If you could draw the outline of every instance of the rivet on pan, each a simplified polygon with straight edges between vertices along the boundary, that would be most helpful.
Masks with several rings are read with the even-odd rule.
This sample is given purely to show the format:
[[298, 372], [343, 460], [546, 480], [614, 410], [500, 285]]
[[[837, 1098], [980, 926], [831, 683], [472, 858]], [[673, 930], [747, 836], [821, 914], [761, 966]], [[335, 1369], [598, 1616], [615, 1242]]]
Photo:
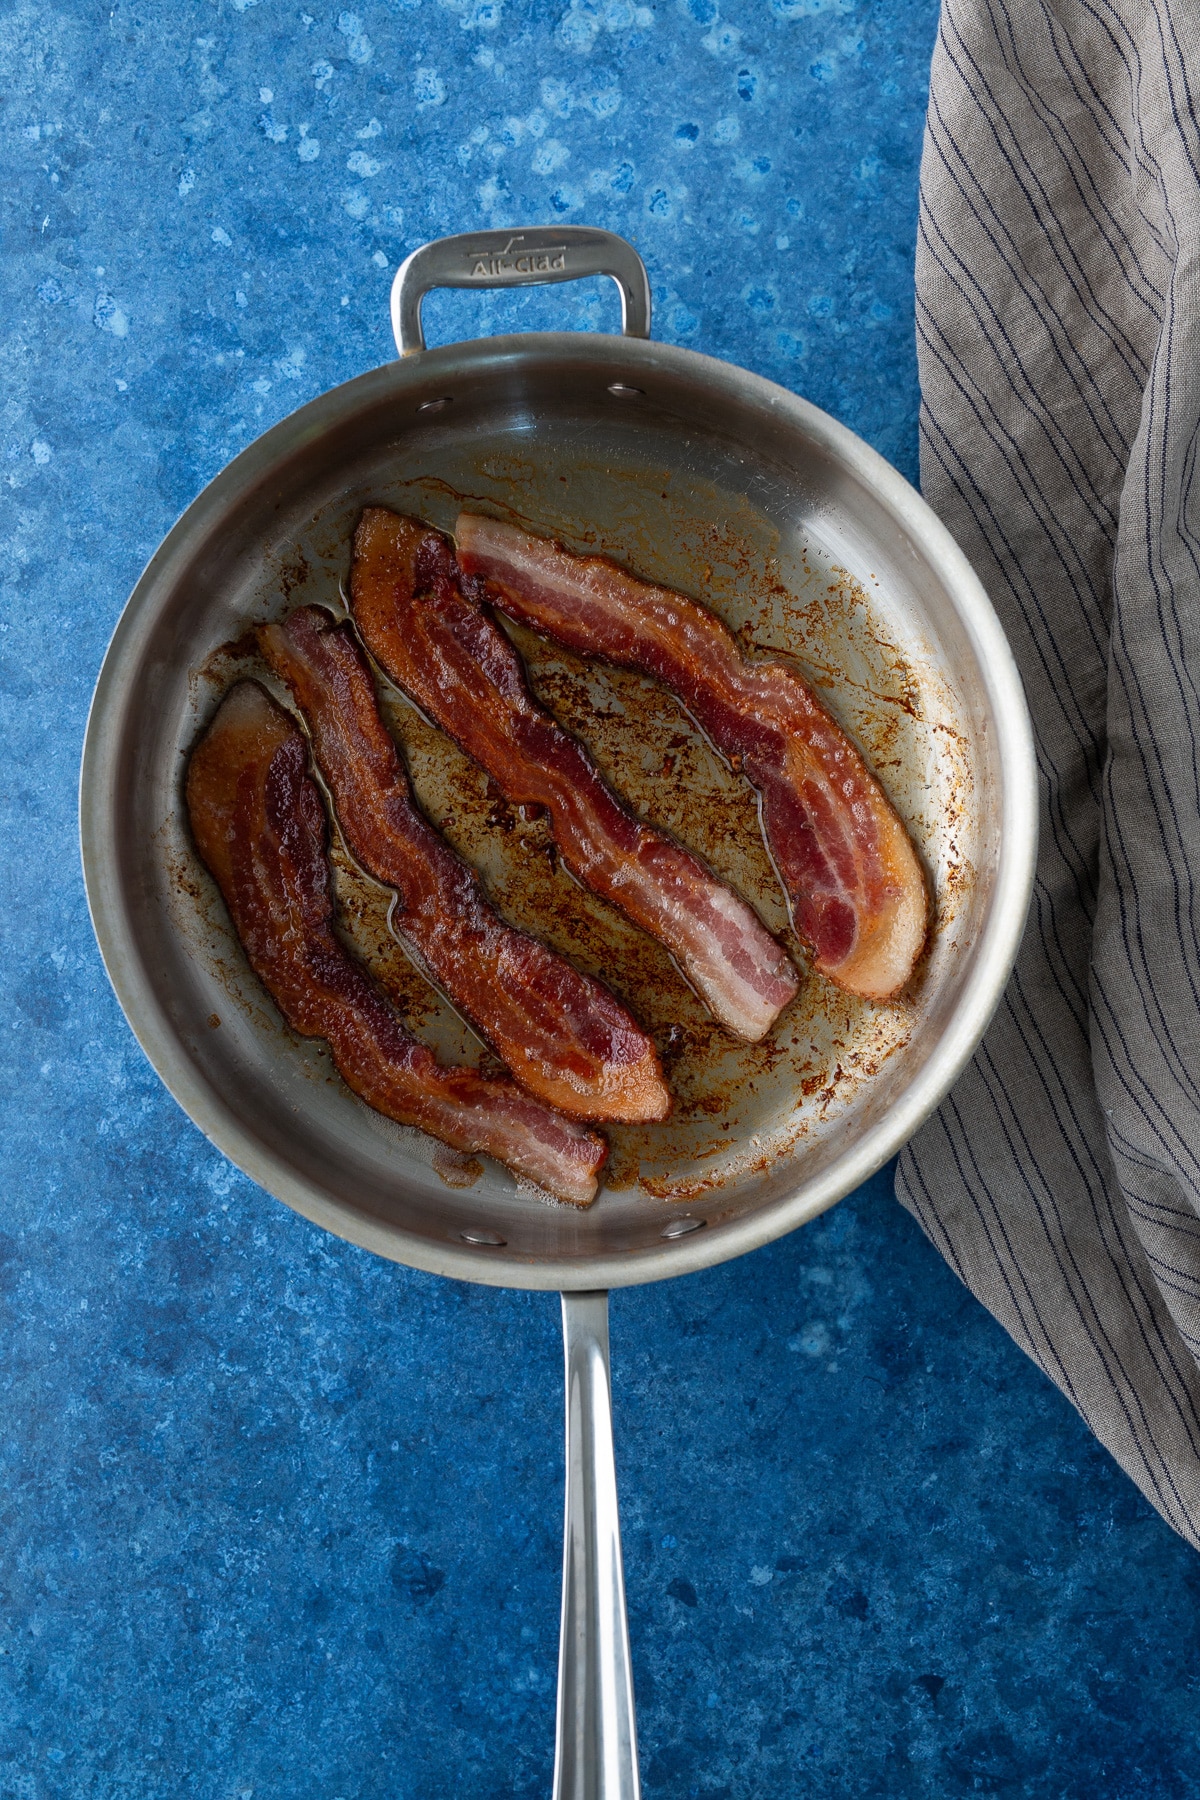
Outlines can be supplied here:
[[484, 1247], [504, 1247], [507, 1241], [496, 1233], [484, 1230], [464, 1230], [459, 1233], [462, 1240], [472, 1245]]
[[666, 1239], [678, 1239], [702, 1228], [705, 1224], [704, 1220], [688, 1216], [684, 1216], [673, 1220], [664, 1227], [661, 1236]]
[[448, 396], [430, 400], [420, 404], [416, 410], [418, 414], [436, 412], [441, 410], [452, 403], [452, 397]]
[[629, 398], [643, 396], [645, 391], [638, 387], [617, 382], [608, 385], [608, 392], [619, 398]]

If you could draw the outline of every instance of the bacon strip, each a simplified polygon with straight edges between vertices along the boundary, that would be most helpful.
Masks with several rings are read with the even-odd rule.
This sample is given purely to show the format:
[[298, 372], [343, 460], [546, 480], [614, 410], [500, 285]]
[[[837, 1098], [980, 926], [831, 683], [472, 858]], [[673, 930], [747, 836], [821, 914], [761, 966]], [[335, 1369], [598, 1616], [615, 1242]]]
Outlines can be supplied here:
[[305, 607], [258, 631], [259, 645], [274, 671], [286, 682], [306, 720], [317, 765], [326, 780], [347, 845], [366, 871], [400, 895], [390, 921], [457, 1009], [472, 1021], [528, 1091], [575, 1117], [637, 1122], [664, 1119], [672, 1106], [653, 1043], [609, 991], [527, 933], [507, 925], [490, 904], [476, 876], [418, 810], [392, 737], [380, 717], [371, 674], [348, 626], [337, 626], [323, 608]]
[[341, 1076], [370, 1106], [400, 1123], [418, 1127], [460, 1151], [488, 1153], [564, 1200], [585, 1207], [594, 1197], [607, 1148], [602, 1139], [529, 1097], [509, 1080], [486, 1080], [469, 1070], [445, 1068], [405, 1028], [375, 983], [333, 933], [324, 809], [307, 767], [306, 743], [297, 727], [256, 683], [242, 682], [231, 691], [189, 760], [187, 795], [192, 830], [201, 855], [221, 890], [250, 964], [290, 1025], [303, 1036], [325, 1038]]
[[733, 636], [711, 611], [680, 594], [639, 580], [603, 557], [579, 557], [507, 524], [463, 512], [456, 523], [458, 559], [465, 573], [486, 583], [486, 594], [500, 609], [578, 652], [641, 671], [672, 689], [716, 747], [758, 789], [763, 832], [792, 907], [795, 928], [812, 944], [817, 968], [850, 992], [886, 1000], [907, 982], [927, 935], [927, 895], [924, 875], [908, 833], [860, 755], [799, 675], [782, 661], [746, 660]]
[[610, 791], [581, 744], [533, 699], [518, 652], [485, 609], [464, 593], [452, 548], [440, 533], [383, 509], [365, 511], [356, 534], [351, 580], [352, 612], [366, 646], [388, 675], [483, 766], [512, 803], [545, 807], [562, 857], [577, 877], [665, 944], [717, 1017], [746, 1039], [760, 1039], [798, 988], [791, 962], [748, 905], [715, 877], [697, 858], [655, 828], [638, 822]]

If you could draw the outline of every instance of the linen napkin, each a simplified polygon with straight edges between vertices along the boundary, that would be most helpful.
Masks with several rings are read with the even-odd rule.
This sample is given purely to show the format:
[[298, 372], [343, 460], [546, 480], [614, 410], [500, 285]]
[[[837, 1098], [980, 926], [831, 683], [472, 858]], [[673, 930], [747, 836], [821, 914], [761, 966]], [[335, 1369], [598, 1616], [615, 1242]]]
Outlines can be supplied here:
[[1194, 0], [943, 0], [924, 144], [917, 278], [924, 493], [971, 558], [1003, 620], [1023, 674], [1039, 747], [1042, 839], [1032, 913], [1009, 991], [973, 1065], [902, 1158], [897, 1191], [956, 1271], [1065, 1394], [1170, 1525], [1200, 1547], [1200, 812], [1200, 6]]

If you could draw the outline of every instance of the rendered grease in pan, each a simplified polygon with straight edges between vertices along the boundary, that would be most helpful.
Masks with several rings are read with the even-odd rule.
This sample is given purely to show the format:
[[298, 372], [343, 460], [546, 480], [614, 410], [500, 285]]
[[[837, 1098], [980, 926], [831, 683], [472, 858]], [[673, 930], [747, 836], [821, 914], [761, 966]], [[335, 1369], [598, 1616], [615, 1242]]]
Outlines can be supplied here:
[[[635, 1187], [659, 1201], [690, 1201], [776, 1163], [845, 1109], [911, 1035], [924, 970], [896, 1000], [881, 1004], [851, 997], [808, 968], [761, 837], [754, 792], [722, 762], [671, 696], [640, 676], [586, 662], [510, 624], [541, 700], [590, 747], [607, 778], [646, 816], [667, 827], [744, 894], [789, 948], [804, 974], [802, 991], [761, 1044], [745, 1045], [713, 1021], [661, 947], [576, 883], [561, 866], [545, 821], [508, 806], [484, 774], [386, 682], [379, 683], [384, 715], [402, 745], [419, 798], [431, 818], [482, 876], [503, 911], [612, 987], [655, 1036], [677, 1107], [665, 1125], [605, 1128], [612, 1148], [604, 1186], [611, 1192]], [[513, 456], [488, 458], [461, 489], [443, 479], [411, 481], [389, 501], [444, 526], [462, 501], [484, 499], [516, 521], [582, 549], [595, 549], [712, 604], [748, 648], [794, 655], [835, 716], [859, 743], [927, 858], [936, 906], [931, 946], [946, 938], [972, 874], [955, 829], [969, 801], [970, 773], [936, 670], [901, 649], [872, 600], [873, 570], [856, 576], [834, 564], [814, 539], [783, 554], [776, 534], [749, 504], [732, 517], [728, 496], [712, 496], [711, 522], [698, 527], [696, 483], [677, 504], [664, 472], [645, 469], [636, 481], [637, 509], [610, 505], [606, 531], [572, 515], [574, 481], [591, 491], [612, 472], [584, 468], [561, 480], [563, 510], [531, 517], [516, 504], [533, 466]], [[343, 928], [422, 1035], [448, 1060], [489, 1065], [490, 1053], [412, 964], [388, 927], [389, 893], [362, 875], [335, 839], [334, 868]], [[302, 550], [278, 566], [275, 616], [314, 598], [336, 607], [350, 544], [344, 540]], [[219, 688], [258, 664], [244, 638], [224, 647], [206, 664], [204, 685]], [[477, 1180], [483, 1166], [451, 1166], [439, 1149], [430, 1164], [452, 1188]]]

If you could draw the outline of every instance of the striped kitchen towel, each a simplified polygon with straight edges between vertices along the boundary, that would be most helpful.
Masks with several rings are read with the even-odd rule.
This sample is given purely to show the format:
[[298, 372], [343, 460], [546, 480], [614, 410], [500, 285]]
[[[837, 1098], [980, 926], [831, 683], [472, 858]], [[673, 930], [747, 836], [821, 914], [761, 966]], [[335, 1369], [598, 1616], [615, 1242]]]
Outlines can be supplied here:
[[1001, 615], [1023, 673], [1038, 741], [1042, 842], [1030, 921], [1010, 989], [973, 1065], [901, 1160], [898, 1192], [955, 1270], [1066, 1395], [1166, 1520], [1200, 1545], [1200, 558], [1200, 0], [945, 0], [933, 66], [923, 163], [917, 277], [924, 492], [971, 558]]

